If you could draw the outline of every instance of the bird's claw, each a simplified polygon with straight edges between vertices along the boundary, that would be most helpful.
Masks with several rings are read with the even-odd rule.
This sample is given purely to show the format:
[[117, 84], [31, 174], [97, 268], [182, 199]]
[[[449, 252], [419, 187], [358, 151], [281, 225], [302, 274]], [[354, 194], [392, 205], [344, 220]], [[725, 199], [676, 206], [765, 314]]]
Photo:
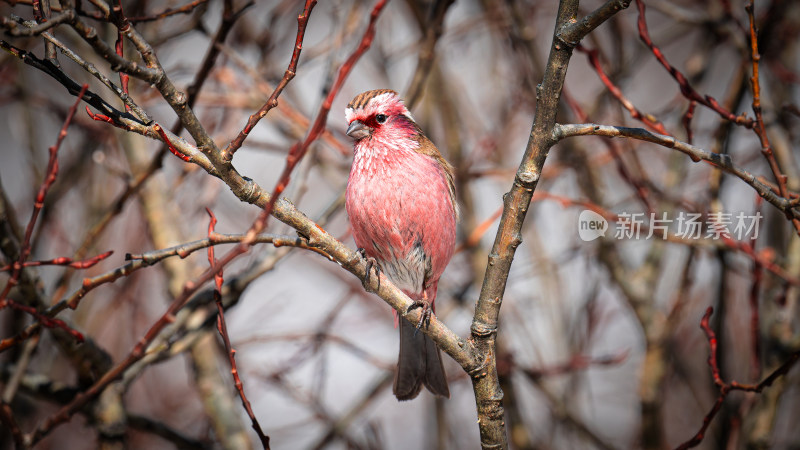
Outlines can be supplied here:
[[[357, 251], [361, 257], [365, 259], [366, 263], [366, 273], [364, 278], [362, 284], [365, 290], [369, 292], [375, 292], [377, 293], [380, 289], [380, 277], [381, 269], [377, 262], [375, 258], [367, 256], [366, 252], [364, 248], [358, 248]], [[369, 288], [370, 280], [373, 269], [374, 269], [377, 280], [377, 287], [374, 291]]]
[[432, 315], [432, 311], [431, 304], [426, 300], [416, 300], [407, 308], [406, 313], [407, 313], [416, 308], [421, 308], [422, 310], [421, 316], [419, 321], [416, 326], [414, 334], [415, 336], [423, 325], [427, 328], [429, 327]]

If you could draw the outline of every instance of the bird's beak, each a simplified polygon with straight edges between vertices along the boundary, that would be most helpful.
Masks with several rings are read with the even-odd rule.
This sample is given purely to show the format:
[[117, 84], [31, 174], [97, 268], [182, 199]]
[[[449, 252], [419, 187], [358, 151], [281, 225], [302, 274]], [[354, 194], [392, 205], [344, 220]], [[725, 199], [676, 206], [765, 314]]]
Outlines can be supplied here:
[[370, 136], [372, 132], [372, 129], [360, 121], [356, 120], [351, 122], [346, 132], [347, 135], [357, 140]]

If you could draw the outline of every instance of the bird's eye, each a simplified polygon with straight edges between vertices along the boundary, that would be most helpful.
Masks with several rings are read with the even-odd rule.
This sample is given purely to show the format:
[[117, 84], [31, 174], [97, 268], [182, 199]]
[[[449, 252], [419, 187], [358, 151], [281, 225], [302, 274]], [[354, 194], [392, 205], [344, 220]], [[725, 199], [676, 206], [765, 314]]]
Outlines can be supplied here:
[[387, 116], [383, 114], [377, 114], [375, 118], [378, 123], [381, 124], [385, 123], [386, 119], [387, 121]]

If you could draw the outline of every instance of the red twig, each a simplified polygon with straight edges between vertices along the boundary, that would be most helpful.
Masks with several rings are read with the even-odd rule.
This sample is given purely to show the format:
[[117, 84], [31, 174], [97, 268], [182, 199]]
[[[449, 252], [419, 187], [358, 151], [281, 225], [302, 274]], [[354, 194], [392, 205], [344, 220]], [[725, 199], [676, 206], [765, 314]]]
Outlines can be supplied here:
[[606, 87], [614, 98], [616, 98], [629, 113], [633, 119], [640, 121], [652, 130], [664, 135], [670, 135], [661, 122], [655, 117], [649, 114], [644, 114], [628, 99], [624, 95], [620, 89], [613, 83], [605, 72], [600, 62], [597, 49], [589, 49], [579, 44], [575, 49], [586, 54], [590, 62], [601, 81]]
[[82, 335], [68, 327], [63, 321], [48, 318], [38, 313], [35, 308], [19, 304], [7, 297], [12, 288], [19, 282], [24, 265], [31, 253], [31, 240], [36, 223], [44, 203], [48, 191], [57, 178], [59, 166], [57, 156], [61, 145], [67, 134], [67, 130], [75, 115], [77, 108], [88, 88], [88, 84], [84, 84], [68, 114], [60, 131], [55, 144], [49, 148], [49, 158], [45, 176], [35, 198], [33, 210], [27, 226], [17, 262], [12, 265], [12, 273], [3, 290], [0, 294], [0, 309], [10, 306], [26, 312], [37, 319], [41, 324], [47, 327], [56, 327], [63, 328], [82, 341]]
[[795, 352], [780, 366], [758, 384], [741, 384], [735, 381], [725, 382], [721, 377], [717, 359], [717, 341], [716, 336], [709, 323], [710, 318], [713, 312], [713, 307], [708, 307], [701, 320], [700, 325], [707, 337], [710, 352], [708, 360], [714, 382], [719, 388], [719, 394], [712, 408], [705, 416], [701, 427], [694, 436], [677, 447], [677, 449], [686, 449], [694, 447], [700, 444], [710, 423], [719, 411], [725, 399], [730, 392], [735, 390], [759, 393], [771, 385], [780, 377], [786, 374], [800, 358], [800, 351]]
[[[70, 258], [60, 257], [49, 260], [37, 261], [30, 261], [21, 263], [21, 267], [30, 267], [50, 265], [67, 266], [77, 269], [86, 269], [95, 265], [113, 254], [113, 251], [108, 251], [94, 257], [82, 260], [76, 261]], [[20, 262], [0, 267], [0, 272], [8, 271], [19, 267]]]
[[1, 353], [8, 349], [17, 345], [26, 340], [39, 330], [40, 330], [39, 326], [34, 327], [30, 326], [24, 330], [20, 333], [14, 336], [0, 340], [0, 353]]
[[[617, 170], [620, 175], [631, 187], [646, 208], [648, 212], [654, 211], [653, 205], [648, 195], [649, 191], [648, 187], [644, 181], [639, 177], [635, 177], [627, 168], [622, 158], [622, 152], [617, 143], [609, 139], [602, 139], [603, 143], [609, 151], [615, 163]], [[589, 121], [589, 116], [583, 109], [578, 102], [573, 99], [565, 88], [561, 95], [573, 111], [582, 121]]]
[[577, 117], [579, 122], [585, 123], [590, 122], [589, 116], [588, 115], [575, 98], [571, 95], [569, 90], [565, 89], [562, 95], [565, 101], [570, 108]]
[[239, 134], [228, 146], [222, 153], [224, 159], [228, 161], [232, 160], [234, 153], [243, 145], [244, 141], [252, 130], [261, 119], [266, 116], [268, 112], [278, 104], [278, 98], [291, 80], [295, 77], [300, 54], [302, 49], [305, 32], [310, 14], [317, 2], [316, 0], [306, 0], [303, 12], [297, 17], [298, 27], [293, 53], [288, 66], [283, 77], [265, 104], [254, 114], [250, 116], [246, 125]]
[[[278, 196], [274, 194], [271, 201], [246, 233], [249, 239], [244, 239], [221, 259], [217, 261], [195, 281], [186, 283], [181, 294], [176, 297], [159, 320], [154, 323], [146, 333], [136, 344], [126, 358], [106, 373], [84, 392], [47, 419], [35, 430], [30, 435], [28, 441], [35, 444], [57, 426], [65, 422], [77, 411], [98, 395], [112, 382], [122, 376], [125, 371], [143, 357], [147, 348], [166, 325], [174, 321], [175, 315], [186, 303], [199, 287], [210, 280], [229, 263], [238, 256], [246, 252], [258, 233], [262, 230]], [[374, 23], [387, 0], [380, 0], [373, 10], [369, 26], [358, 48], [340, 69], [339, 77], [321, 110], [327, 112], [330, 108], [333, 96], [339, 89], [346, 73], [348, 73], [355, 61], [369, 46], [374, 36]], [[313, 137], [317, 137], [324, 126], [326, 114], [320, 114], [305, 143], [306, 149]]]
[[[126, 370], [144, 357], [147, 348], [165, 327], [175, 321], [175, 315], [188, 301], [191, 297], [202, 285], [210, 280], [225, 266], [238, 256], [244, 253], [249, 243], [243, 241], [197, 279], [186, 283], [182, 291], [172, 302], [165, 313], [154, 323], [137, 343], [125, 359], [108, 371], [93, 384], [54, 414], [46, 419], [39, 427], [27, 436], [27, 441], [34, 444], [44, 437], [57, 426], [66, 422], [79, 410], [103, 391], [108, 385], [122, 376]], [[77, 305], [78, 296], [73, 300]], [[84, 288], [88, 281], [84, 280]], [[74, 306], [71, 301], [70, 306]]]
[[276, 201], [288, 185], [293, 170], [306, 153], [311, 144], [321, 135], [325, 128], [329, 111], [335, 98], [344, 82], [358, 60], [370, 47], [374, 38], [376, 21], [388, 0], [379, 0], [372, 9], [369, 23], [356, 50], [349, 56], [339, 69], [337, 76], [318, 112], [315, 120], [304, 141], [296, 143], [290, 150], [286, 160], [286, 165], [273, 190], [272, 195], [262, 214], [265, 220], [272, 210]]
[[692, 144], [693, 142], [693, 132], [691, 128], [691, 122], [694, 116], [694, 113], [697, 103], [696, 101], [690, 101], [688, 108], [682, 119], [682, 123], [686, 132], [687, 143]]
[[[752, 0], [745, 6], [749, 19], [749, 36], [751, 47], [752, 70], [751, 85], [753, 93], [752, 108], [756, 118], [756, 122], [753, 129], [759, 138], [762, 153], [766, 159], [775, 178], [782, 197], [788, 198], [787, 176], [783, 174], [776, 159], [767, 135], [763, 119], [760, 98], [759, 63], [761, 58], [758, 48], [757, 31], [755, 23], [754, 10], [754, 5]], [[800, 219], [793, 218], [788, 211], [785, 216], [791, 219], [794, 226], [798, 233], [800, 233]]]
[[739, 125], [749, 128], [753, 128], [755, 122], [743, 115], [737, 116], [723, 107], [712, 97], [707, 95], [703, 96], [696, 91], [690, 84], [687, 78], [678, 70], [669, 63], [659, 47], [654, 44], [650, 37], [645, 17], [645, 6], [643, 0], [636, 0], [639, 14], [638, 21], [638, 30], [640, 38], [650, 49], [656, 58], [672, 76], [678, 82], [682, 95], [686, 98], [697, 102], [711, 109], [724, 118]]
[[20, 258], [20, 262], [24, 262], [29, 255], [31, 237], [39, 214], [44, 204], [45, 198], [49, 189], [55, 181], [57, 176], [59, 167], [57, 157], [60, 146], [67, 135], [67, 129], [73, 119], [79, 104], [88, 88], [88, 84], [84, 84], [68, 114], [58, 136], [55, 144], [49, 148], [49, 159], [45, 177], [36, 197], [32, 214], [27, 227], [21, 252]]
[[186, 162], [191, 162], [191, 157], [180, 152], [174, 147], [166, 133], [160, 125], [154, 123], [153, 128], [159, 135], [167, 146], [170, 152], [182, 160]]
[[705, 436], [705, 432], [713, 419], [719, 411], [727, 394], [722, 395], [722, 392], [709, 412], [704, 418], [702, 426], [694, 436], [689, 440], [676, 447], [676, 450], [682, 450], [695, 447], [701, 443]]
[[771, 252], [764, 250], [758, 253], [750, 242], [736, 240], [732, 238], [721, 235], [720, 238], [728, 247], [742, 252], [758, 264], [765, 268], [781, 279], [794, 286], [800, 286], [800, 280], [788, 273], [779, 265], [774, 263], [774, 255], [770, 256]]
[[760, 372], [760, 362], [761, 360], [759, 332], [759, 295], [762, 279], [763, 281], [763, 269], [758, 261], [754, 261], [753, 270], [753, 282], [751, 287], [749, 303], [750, 303], [751, 323], [750, 329], [752, 350], [751, 357], [751, 371], [753, 379], [757, 379]]
[[7, 306], [24, 312], [32, 316], [43, 326], [49, 328], [61, 328], [71, 335], [79, 342], [83, 342], [84, 338], [82, 334], [68, 326], [65, 322], [59, 319], [51, 318], [39, 313], [34, 307], [23, 305], [10, 299], [5, 299], [0, 302], [0, 309], [1, 309]]
[[697, 433], [689, 440], [678, 446], [677, 449], [683, 450], [694, 447], [702, 442], [706, 431], [711, 422], [718, 412], [731, 388], [721, 378], [717, 360], [717, 341], [716, 336], [709, 323], [710, 317], [713, 311], [713, 307], [708, 307], [701, 320], [701, 327], [705, 333], [709, 344], [710, 353], [708, 360], [714, 382], [720, 389], [719, 395], [712, 408], [704, 418], [703, 423]]
[[177, 8], [168, 8], [161, 12], [152, 15], [133, 17], [128, 18], [129, 22], [134, 23], [154, 21], [178, 14], [186, 14], [191, 12], [198, 6], [208, 2], [208, 0], [195, 0], [185, 5]]
[[[242, 401], [243, 406], [251, 420], [252, 426], [259, 438], [264, 449], [269, 449], [269, 437], [265, 435], [251, 407], [251, 405], [245, 394], [243, 384], [240, 377], [235, 359], [236, 350], [232, 348], [224, 316], [224, 310], [221, 296], [221, 292], [223, 281], [223, 271], [221, 270], [214, 275], [215, 287], [213, 294], [217, 307], [218, 312], [217, 321], [217, 328], [220, 335], [222, 337], [231, 368], [231, 373], [233, 377], [236, 388]], [[214, 229], [217, 222], [216, 217], [210, 209], [206, 207], [206, 211], [210, 217], [208, 229], [208, 236], [211, 240], [216, 233]], [[210, 267], [214, 267], [216, 260], [214, 256], [214, 246], [209, 246], [207, 250]]]
[[[262, 212], [258, 219], [249, 228], [244, 239], [236, 246], [196, 279], [185, 283], [182, 292], [174, 299], [165, 312], [148, 330], [124, 359], [104, 374], [89, 387], [54, 414], [46, 419], [41, 425], [27, 436], [27, 441], [34, 445], [56, 427], [68, 421], [73, 415], [101, 393], [108, 385], [122, 376], [126, 370], [145, 356], [145, 351], [167, 325], [175, 322], [175, 315], [189, 300], [200, 287], [212, 279], [230, 262], [247, 251], [265, 225], [267, 216]], [[73, 299], [68, 302], [69, 306], [74, 308], [84, 292], [83, 288]], [[101, 284], [102, 280], [95, 281], [84, 279], [84, 288], [91, 287]], [[117, 278], [125, 274], [115, 272], [112, 276]]]
[[96, 121], [101, 121], [109, 123], [113, 125], [115, 125], [114, 120], [109, 117], [102, 114], [96, 114], [92, 112], [88, 106], [86, 106], [86, 111], [90, 118]]
[[[114, 20], [118, 29], [117, 36], [117, 40], [115, 44], [115, 51], [118, 56], [123, 57], [124, 49], [123, 40], [124, 34], [130, 28], [130, 24], [124, 13], [121, 0], [116, 0], [112, 8]], [[129, 81], [129, 75], [121, 71], [119, 73], [121, 88], [126, 95], [129, 93], [128, 87]], [[130, 111], [130, 107], [126, 104], [125, 105], [126, 111]]]
[[9, 404], [4, 401], [0, 400], [0, 423], [2, 423], [10, 433], [14, 441], [16, 448], [25, 448], [24, 439], [22, 432], [16, 420]]
[[717, 342], [716, 335], [710, 325], [710, 318], [713, 312], [713, 307], [708, 307], [701, 320], [701, 327], [705, 333], [709, 344], [709, 353], [708, 363], [711, 368], [714, 383], [718, 386], [722, 387], [726, 384], [722, 380], [717, 360]]
[[92, 120], [108, 123], [116, 127], [128, 131], [132, 131], [131, 127], [128, 126], [120, 122], [117, 122], [112, 118], [103, 114], [93, 113], [87, 105], [86, 111], [89, 116]]

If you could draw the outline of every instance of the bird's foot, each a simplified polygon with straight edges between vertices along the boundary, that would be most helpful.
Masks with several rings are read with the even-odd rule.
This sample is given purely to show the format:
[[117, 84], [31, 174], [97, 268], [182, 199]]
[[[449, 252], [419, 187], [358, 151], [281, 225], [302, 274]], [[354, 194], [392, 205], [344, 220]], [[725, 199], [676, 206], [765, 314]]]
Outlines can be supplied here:
[[432, 314], [432, 309], [431, 304], [427, 301], [427, 297], [421, 300], [415, 300], [413, 304], [409, 306], [405, 313], [407, 313], [416, 308], [421, 308], [422, 310], [421, 316], [419, 321], [416, 326], [416, 329], [414, 333], [415, 337], [420, 328], [424, 325], [426, 329], [429, 327]]
[[[364, 248], [358, 248], [357, 251], [361, 257], [365, 259], [366, 263], [366, 273], [364, 278], [362, 284], [366, 291], [371, 292], [377, 293], [380, 289], [380, 276], [381, 270], [375, 258], [367, 256], [366, 252]], [[374, 291], [370, 289], [370, 279], [374, 268], [375, 275], [377, 279], [377, 287]]]

